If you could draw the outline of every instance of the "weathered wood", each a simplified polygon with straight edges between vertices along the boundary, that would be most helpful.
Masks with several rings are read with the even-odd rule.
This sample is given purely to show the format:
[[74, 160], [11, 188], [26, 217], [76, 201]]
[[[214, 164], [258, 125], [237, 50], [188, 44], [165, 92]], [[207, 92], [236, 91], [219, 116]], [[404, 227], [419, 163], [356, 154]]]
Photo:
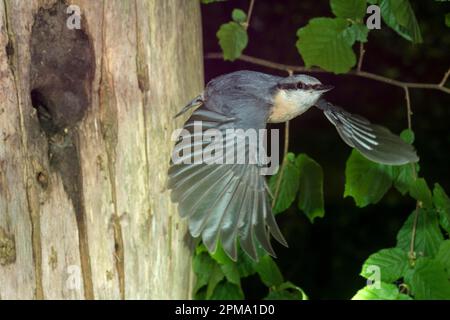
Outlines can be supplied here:
[[[176, 126], [173, 116], [183, 104], [200, 92], [203, 84], [201, 33], [199, 2], [188, 0], [95, 0], [72, 1], [81, 8], [83, 32], [74, 36], [73, 44], [69, 40], [73, 35], [64, 30], [59, 38], [46, 46], [48, 35], [33, 41], [41, 29], [34, 25], [36, 17], [58, 8], [54, 0], [38, 1], [0, 0], [0, 299], [87, 299], [155, 299], [189, 298], [192, 290], [191, 243], [186, 233], [186, 224], [180, 220], [165, 188], [166, 176], [172, 143], [171, 135]], [[76, 50], [92, 53], [92, 65], [85, 55], [73, 64], [69, 61]], [[52, 114], [49, 121], [44, 115], [47, 109]], [[65, 68], [74, 72], [67, 79]], [[55, 54], [59, 49], [67, 51], [65, 55]], [[45, 55], [42, 48], [48, 48], [52, 53]], [[83, 34], [87, 35], [88, 43], [84, 42]], [[58, 16], [52, 16], [58, 26]], [[78, 103], [82, 111], [74, 107]], [[33, 89], [33, 104], [30, 96]]]

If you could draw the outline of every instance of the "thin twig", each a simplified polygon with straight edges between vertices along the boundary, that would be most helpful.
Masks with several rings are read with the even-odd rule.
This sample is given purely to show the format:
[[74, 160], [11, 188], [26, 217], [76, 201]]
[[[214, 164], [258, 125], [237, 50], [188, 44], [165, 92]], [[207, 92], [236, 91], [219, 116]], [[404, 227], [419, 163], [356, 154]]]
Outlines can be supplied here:
[[279, 195], [283, 173], [286, 165], [287, 160], [287, 156], [289, 148], [289, 121], [285, 121], [285, 137], [284, 141], [283, 160], [281, 166], [279, 170], [279, 175], [276, 182], [275, 192], [272, 203], [272, 209], [276, 208], [275, 207], [276, 202]]
[[444, 87], [445, 83], [446, 83], [450, 75], [450, 67], [448, 70], [443, 77], [443, 78], [439, 85], [443, 87]]
[[[409, 258], [412, 266], [415, 262], [416, 258], [415, 249], [415, 240], [418, 221], [419, 215], [419, 209], [421, 205], [419, 201], [416, 201], [416, 208], [414, 212], [414, 217], [411, 235], [410, 243]], [[404, 87], [405, 95], [407, 114], [408, 129], [412, 130], [412, 114], [411, 101], [410, 97], [409, 88], [406, 86]], [[412, 174], [415, 181], [417, 178], [417, 174], [415, 164], [411, 162]]]
[[361, 71], [364, 57], [365, 51], [363, 42], [360, 42], [360, 47], [358, 63], [357, 67], [357, 71], [359, 72]]
[[416, 259], [415, 248], [415, 239], [418, 221], [419, 215], [419, 213], [420, 205], [418, 200], [416, 203], [416, 208], [414, 212], [414, 218], [411, 236], [410, 244], [410, 248], [409, 255], [410, 263], [413, 265]]
[[[442, 84], [406, 82], [393, 79], [376, 74], [365, 71], [352, 70], [343, 75], [352, 75], [369, 79], [395, 86], [403, 88], [406, 87], [410, 88], [429, 89], [441, 91], [450, 94], [450, 88], [440, 85]], [[319, 68], [308, 68], [304, 66], [298, 66], [282, 64], [263, 59], [245, 55], [241, 55], [238, 60], [266, 67], [273, 69], [287, 72], [290, 70], [297, 72], [324, 73], [331, 73]], [[205, 55], [205, 59], [223, 59], [222, 53], [210, 53]]]
[[413, 113], [412, 113], [410, 96], [409, 92], [409, 88], [405, 86], [404, 88], [405, 92], [406, 105], [407, 109], [407, 113], [408, 129], [411, 130], [412, 130], [412, 122], [411, 117]]
[[243, 24], [243, 25], [245, 29], [248, 29], [253, 11], [254, 4], [255, 0], [251, 0], [249, 6], [249, 8], [247, 14], [247, 19]]

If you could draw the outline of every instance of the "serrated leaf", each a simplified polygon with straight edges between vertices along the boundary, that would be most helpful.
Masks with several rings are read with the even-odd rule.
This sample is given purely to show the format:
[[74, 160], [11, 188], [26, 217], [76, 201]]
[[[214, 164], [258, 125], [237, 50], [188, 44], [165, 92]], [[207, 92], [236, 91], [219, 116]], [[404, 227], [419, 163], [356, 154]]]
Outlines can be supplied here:
[[369, 31], [369, 30], [365, 24], [364, 24], [356, 23], [358, 24], [353, 24], [350, 26], [344, 31], [345, 37], [350, 46], [356, 41], [365, 42], [367, 42], [367, 38]]
[[248, 38], [247, 31], [239, 24], [233, 21], [225, 24], [222, 24], [220, 28], [217, 33], [217, 36], [219, 40], [219, 43], [222, 49], [223, 53], [224, 60], [228, 60], [232, 61], [238, 58], [246, 47], [248, 43]]
[[[415, 251], [418, 256], [429, 256], [433, 257], [437, 252], [441, 244], [444, 239], [439, 227], [437, 213], [431, 209], [418, 209], [418, 216], [415, 237]], [[407, 219], [397, 235], [397, 247], [407, 251], [410, 249], [411, 237], [414, 221], [415, 211]]]
[[347, 19], [358, 20], [362, 19], [366, 13], [366, 0], [331, 0], [330, 3], [332, 12], [338, 17]]
[[236, 263], [229, 263], [221, 265], [220, 266], [221, 270], [228, 281], [238, 286], [240, 286], [240, 275]]
[[421, 35], [420, 28], [417, 21], [409, 0], [382, 0], [380, 4], [380, 9], [382, 17], [385, 22], [388, 26], [394, 30], [405, 39], [414, 43], [421, 43], [423, 40]]
[[260, 277], [262, 282], [268, 287], [277, 286], [282, 284], [284, 280], [282, 275], [277, 265], [269, 255], [264, 255], [266, 256], [261, 257], [260, 261], [253, 266]]
[[276, 194], [278, 180], [281, 173], [281, 178], [279, 190], [275, 205], [273, 209], [273, 213], [276, 214], [284, 211], [289, 208], [294, 201], [296, 197], [299, 187], [300, 171], [296, 163], [295, 159], [295, 155], [292, 153], [288, 153], [285, 159], [283, 159], [284, 163], [284, 169], [282, 170], [280, 169], [278, 173], [270, 178], [269, 183], [269, 187], [273, 196]]
[[267, 300], [308, 300], [308, 296], [305, 293], [300, 287], [296, 286], [290, 282], [284, 282], [279, 286], [274, 289], [271, 289], [269, 293], [264, 299]]
[[363, 207], [379, 202], [392, 185], [392, 167], [376, 163], [369, 160], [364, 157], [357, 151], [353, 150], [346, 164], [345, 175], [346, 179], [345, 186], [344, 197], [351, 196], [358, 207]]
[[394, 180], [394, 185], [397, 190], [403, 195], [407, 193], [411, 188], [411, 186], [416, 183], [415, 182], [416, 178], [415, 179], [416, 174], [414, 170], [414, 168], [412, 164], [404, 164], [406, 165], [397, 166], [393, 167], [395, 179]]
[[433, 194], [433, 202], [435, 207], [439, 214], [440, 224], [449, 234], [450, 232], [450, 199], [447, 195], [442, 187], [437, 183], [436, 183], [434, 187]]
[[436, 255], [435, 260], [442, 264], [443, 267], [450, 279], [450, 240], [446, 240], [441, 243], [441, 244], [437, 254]]
[[243, 10], [239, 9], [233, 9], [232, 14], [232, 18], [235, 22], [242, 23], [246, 21], [247, 17], [246, 13]]
[[201, 253], [194, 256], [193, 263], [193, 269], [196, 276], [196, 281], [194, 289], [194, 292], [196, 292], [202, 287], [208, 284], [209, 280], [211, 276], [211, 273], [215, 264], [214, 260], [206, 253]]
[[432, 194], [425, 179], [423, 178], [418, 178], [411, 184], [409, 192], [411, 196], [412, 197], [417, 200], [422, 202], [424, 206], [428, 208], [432, 206]]
[[410, 286], [412, 295], [419, 300], [426, 300], [439, 299], [450, 300], [450, 280], [442, 264], [438, 261], [428, 258], [422, 258], [417, 260], [416, 264], [414, 269], [408, 271], [405, 277], [405, 283]]
[[211, 300], [240, 300], [244, 299], [244, 295], [241, 288], [229, 282], [223, 281], [216, 286], [216, 287], [211, 297], [210, 296]]
[[352, 300], [411, 300], [413, 299], [404, 294], [400, 293], [398, 289], [395, 285], [386, 283], [381, 281], [379, 289], [375, 285], [367, 286], [362, 289], [358, 291], [354, 297], [352, 297]]
[[218, 264], [214, 264], [211, 271], [207, 286], [206, 295], [206, 299], [210, 299], [212, 296], [217, 285], [225, 276], [220, 267]]
[[364, 263], [362, 268], [361, 275], [366, 278], [372, 277], [372, 272], [370, 272], [371, 266], [376, 266], [380, 268], [380, 276], [382, 281], [389, 283], [399, 279], [403, 276], [405, 272], [408, 265], [408, 256], [407, 252], [402, 249], [398, 248], [390, 248], [388, 249], [383, 249], [378, 252], [371, 255]]
[[348, 26], [348, 22], [344, 19], [340, 18], [314, 18], [309, 21], [308, 25], [302, 28], [297, 31], [298, 40], [296, 45], [307, 67], [318, 66], [328, 71], [336, 73], [344, 73], [350, 70], [356, 63], [356, 57], [352, 49], [352, 44], [350, 44], [346, 36], [345, 31]]
[[316, 217], [324, 217], [323, 180], [323, 172], [321, 166], [311, 158], [305, 154], [300, 154], [296, 160], [296, 165], [298, 168], [300, 173], [299, 178], [299, 198], [298, 207], [304, 212], [312, 223]]
[[223, 249], [223, 248], [219, 241], [216, 251], [210, 255], [215, 261], [219, 266], [223, 274], [227, 279], [230, 282], [239, 286], [240, 286], [240, 276], [238, 268], [237, 263], [230, 259]]

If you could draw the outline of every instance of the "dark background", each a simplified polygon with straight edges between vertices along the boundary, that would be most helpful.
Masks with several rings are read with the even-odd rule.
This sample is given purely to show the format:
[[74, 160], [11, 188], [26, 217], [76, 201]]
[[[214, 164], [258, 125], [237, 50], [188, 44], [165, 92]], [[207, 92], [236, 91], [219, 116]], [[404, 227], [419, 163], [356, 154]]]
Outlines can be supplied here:
[[[280, 227], [291, 247], [287, 249], [273, 241], [278, 257], [277, 262], [286, 279], [303, 288], [311, 299], [348, 299], [365, 285], [365, 281], [359, 274], [363, 262], [371, 254], [383, 248], [395, 246], [397, 232], [415, 206], [416, 202], [392, 189], [379, 203], [362, 209], [357, 208], [352, 198], [343, 198], [345, 177], [344, 173], [346, 161], [351, 151], [340, 139], [334, 128], [317, 109], [312, 110], [291, 121], [290, 138], [290, 151], [297, 153], [306, 153], [322, 165], [324, 171], [325, 217], [312, 224], [294, 205], [286, 212], [277, 217]], [[383, 23], [381, 30], [371, 30], [362, 69], [404, 81], [438, 83], [449, 66], [450, 30], [444, 23], [444, 14], [450, 11], [450, 4], [429, 0], [411, 1], [419, 22], [424, 40], [422, 44], [414, 45], [402, 38]], [[244, 53], [253, 56], [285, 64], [304, 65], [295, 46], [297, 29], [307, 24], [309, 19], [320, 16], [333, 17], [328, 1], [306, 0], [290, 0], [282, 1], [256, 0], [249, 30], [249, 44]], [[450, 96], [435, 90], [410, 89], [413, 114], [413, 129], [416, 134], [415, 144], [420, 157], [420, 175], [426, 178], [430, 187], [437, 181], [450, 193], [450, 134], [448, 129], [450, 116]], [[404, 90], [400, 88], [350, 75], [321, 74], [311, 74], [336, 88], [326, 95], [330, 101], [399, 133], [407, 127], [406, 108]], [[216, 33], [222, 23], [230, 21], [233, 8], [240, 8], [247, 13], [249, 0], [232, 0], [202, 6], [204, 53], [220, 52]], [[205, 78], [206, 82], [219, 75], [245, 69], [281, 75], [285, 73], [238, 61], [233, 62], [205, 59]], [[263, 298], [267, 290], [255, 276], [243, 281], [246, 298]], [[354, 48], [357, 54], [358, 44]]]

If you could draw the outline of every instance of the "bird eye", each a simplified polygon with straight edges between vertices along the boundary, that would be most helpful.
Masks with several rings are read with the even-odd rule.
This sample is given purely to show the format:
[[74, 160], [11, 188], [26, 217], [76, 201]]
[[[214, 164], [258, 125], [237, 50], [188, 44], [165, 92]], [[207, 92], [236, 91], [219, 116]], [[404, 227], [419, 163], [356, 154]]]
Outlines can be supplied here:
[[304, 83], [300, 82], [299, 81], [296, 85], [297, 88], [300, 89], [304, 89], [305, 87]]

